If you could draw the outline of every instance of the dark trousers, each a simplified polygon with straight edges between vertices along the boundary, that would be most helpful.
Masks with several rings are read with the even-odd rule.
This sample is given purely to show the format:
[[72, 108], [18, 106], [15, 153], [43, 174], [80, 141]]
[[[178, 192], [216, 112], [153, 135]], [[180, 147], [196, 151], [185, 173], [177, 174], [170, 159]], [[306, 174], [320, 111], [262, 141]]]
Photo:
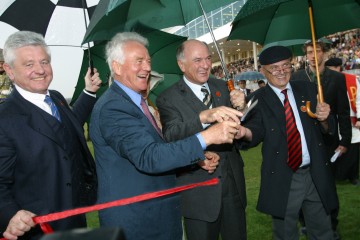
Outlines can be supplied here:
[[245, 210], [243, 207], [239, 197], [233, 197], [228, 199], [223, 199], [222, 205], [218, 219], [214, 222], [208, 222], [194, 219], [184, 218], [184, 221], [186, 236], [188, 240], [218, 240], [220, 233], [222, 240], [246, 240], [246, 225]]

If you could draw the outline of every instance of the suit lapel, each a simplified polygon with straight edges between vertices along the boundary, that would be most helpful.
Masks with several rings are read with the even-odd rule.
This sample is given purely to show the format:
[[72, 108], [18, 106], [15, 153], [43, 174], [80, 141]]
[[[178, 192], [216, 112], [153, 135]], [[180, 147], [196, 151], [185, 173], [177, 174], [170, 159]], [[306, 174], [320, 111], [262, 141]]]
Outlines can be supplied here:
[[47, 137], [56, 143], [61, 147], [62, 147], [62, 145], [52, 129], [51, 128], [47, 121], [39, 113], [39, 111], [44, 111], [22, 97], [15, 89], [14, 92], [14, 97], [13, 99], [19, 110], [19, 116], [27, 119], [26, 121], [33, 130]]
[[213, 83], [213, 79], [210, 78], [208, 81], [208, 86], [209, 86], [212, 98], [212, 108], [214, 108], [220, 106], [225, 106], [229, 105], [226, 103], [226, 95], [221, 89], [217, 88], [217, 85]]
[[193, 109], [196, 113], [198, 113], [202, 111], [207, 110], [206, 106], [200, 101], [190, 88], [184, 81], [183, 78], [177, 83], [179, 90], [184, 102], [186, 102], [189, 107]]
[[[309, 117], [306, 112], [307, 111], [302, 111], [302, 109], [305, 109], [306, 101], [311, 99], [306, 94], [306, 92], [303, 92], [301, 87], [295, 83], [291, 84], [296, 103], [298, 112], [300, 117], [303, 128], [304, 134], [306, 136], [311, 136], [311, 127], [306, 125], [309, 119]], [[308, 146], [311, 146], [311, 139], [305, 138]], [[315, 104], [316, 106], [316, 102], [311, 104]]]
[[268, 84], [264, 90], [264, 95], [263, 100], [268, 106], [271, 110], [277, 120], [277, 121], [279, 124], [281, 132], [286, 136], [286, 123], [284, 109], [283, 105], [280, 100], [278, 96], [276, 94], [271, 88]]

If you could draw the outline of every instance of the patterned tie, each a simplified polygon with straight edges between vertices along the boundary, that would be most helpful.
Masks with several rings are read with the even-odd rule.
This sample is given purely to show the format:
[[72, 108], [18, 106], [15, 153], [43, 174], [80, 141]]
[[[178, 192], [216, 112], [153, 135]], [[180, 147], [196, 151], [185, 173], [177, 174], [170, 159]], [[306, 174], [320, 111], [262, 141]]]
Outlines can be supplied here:
[[211, 96], [208, 90], [204, 84], [201, 89], [201, 91], [204, 95], [203, 102], [207, 107], [207, 108], [211, 108], [210, 107], [212, 103], [211, 98]]
[[145, 115], [148, 119], [159, 134], [162, 138], [163, 136], [160, 129], [157, 125], [155, 121], [155, 120], [150, 112], [148, 107], [144, 99], [145, 98], [141, 98], [141, 102], [140, 104], [142, 108]]
[[53, 116], [60, 122], [61, 122], [61, 118], [58, 110], [56, 106], [50, 96], [46, 95], [44, 101], [45, 103], [49, 105], [51, 109], [52, 115]]
[[288, 150], [288, 164], [291, 169], [295, 172], [298, 169], [302, 162], [302, 153], [301, 138], [298, 130], [296, 124], [295, 117], [288, 99], [287, 90], [288, 89], [285, 89], [280, 92], [283, 93], [285, 97], [284, 101], [284, 105], [286, 121], [287, 138]]

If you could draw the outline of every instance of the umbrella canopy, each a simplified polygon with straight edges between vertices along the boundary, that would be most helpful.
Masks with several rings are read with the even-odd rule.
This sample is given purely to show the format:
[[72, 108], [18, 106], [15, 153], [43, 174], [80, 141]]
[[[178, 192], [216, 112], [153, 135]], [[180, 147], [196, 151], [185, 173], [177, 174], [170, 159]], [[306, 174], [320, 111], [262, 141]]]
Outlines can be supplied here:
[[[161, 74], [166, 73], [164, 78], [167, 80], [173, 75], [179, 76], [181, 73], [176, 61], [176, 51], [179, 45], [188, 38], [168, 33], [152, 28], [140, 23], [136, 23], [130, 30], [139, 33], [148, 39], [149, 43], [148, 50], [151, 57], [151, 61], [152, 69]], [[90, 49], [92, 60], [93, 58], [94, 65], [97, 69], [103, 82], [107, 82], [111, 74], [105, 58], [105, 48], [107, 41], [103, 41]], [[72, 100], [73, 103], [84, 88], [84, 79], [88, 66], [88, 57], [86, 53], [83, 58], [83, 62], [74, 94]], [[107, 84], [98, 91], [98, 97], [107, 89]], [[149, 97], [155, 101], [156, 96], [152, 95]]]
[[[51, 87], [60, 91], [65, 97], [70, 98], [73, 94], [83, 57], [84, 52], [81, 45], [86, 29], [86, 24], [94, 11], [99, 0], [27, 0], [0, 0], [0, 26], [1, 30], [0, 39], [0, 48], [2, 48], [7, 37], [11, 34], [19, 30], [26, 30], [41, 33], [45, 38], [46, 43], [49, 45], [52, 53], [52, 64], [54, 72], [54, 78]], [[83, 8], [85, 8], [85, 16]]]
[[252, 81], [266, 79], [264, 75], [259, 72], [255, 71], [246, 71], [248, 72], [243, 72], [239, 74], [235, 75], [234, 80], [238, 81], [243, 80], [247, 80]]
[[[84, 39], [84, 42], [99, 40], [108, 40], [118, 32], [130, 29], [135, 22], [140, 22], [154, 28], [161, 29], [174, 26], [183, 25], [203, 14], [199, 4], [199, 0], [114, 0], [102, 0], [97, 7], [90, 23]], [[234, 0], [200, 0], [206, 12], [207, 12], [236, 1]]]
[[[312, 39], [310, 24], [308, 0], [248, 0], [237, 15], [232, 24], [232, 29], [227, 40], [236, 39], [247, 39], [258, 43], [264, 45], [274, 42], [285, 40], [302, 39]], [[325, 36], [337, 32], [343, 31], [360, 27], [360, 0], [312, 0], [312, 7], [315, 32], [317, 38]]]

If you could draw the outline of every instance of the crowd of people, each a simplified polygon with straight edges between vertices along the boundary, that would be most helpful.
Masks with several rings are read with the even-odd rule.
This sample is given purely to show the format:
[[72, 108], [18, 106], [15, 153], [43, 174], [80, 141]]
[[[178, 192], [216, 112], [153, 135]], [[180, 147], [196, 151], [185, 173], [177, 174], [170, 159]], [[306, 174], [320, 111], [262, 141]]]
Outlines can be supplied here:
[[[325, 240], [340, 239], [337, 230], [339, 206], [333, 166], [330, 161], [335, 152], [339, 157], [338, 162], [345, 157], [357, 158], [357, 175], [351, 176], [351, 182], [358, 185], [359, 161], [359, 145], [352, 146], [352, 131], [360, 131], [360, 109], [353, 108], [352, 100], [360, 102], [360, 94], [350, 95], [357, 86], [357, 80], [329, 68], [325, 60], [334, 53], [324, 41], [316, 41], [315, 48], [310, 41], [303, 46], [308, 64], [294, 73], [292, 54], [288, 48], [281, 46], [267, 48], [259, 54], [260, 71], [269, 83], [252, 93], [246, 89], [246, 83], [241, 82], [239, 88], [229, 92], [226, 82], [211, 76], [222, 77], [219, 68], [212, 68], [211, 54], [207, 44], [193, 39], [182, 42], [176, 54], [177, 63], [183, 74], [179, 81], [159, 95], [156, 102], [160, 116], [160, 125], [152, 115], [146, 101], [151, 73], [151, 61], [147, 48], [148, 40], [135, 32], [117, 33], [106, 45], [105, 54], [114, 81], [100, 98], [96, 94], [101, 84], [98, 71], [89, 68], [84, 80], [85, 88], [73, 106], [69, 106], [60, 92], [48, 89], [53, 77], [49, 48], [40, 34], [26, 31], [12, 33], [5, 42], [3, 68], [13, 85], [13, 90], [6, 99], [0, 102], [0, 232], [6, 239], [39, 239], [42, 235], [41, 227], [35, 224], [33, 216], [126, 198], [217, 178], [220, 183], [150, 200], [99, 211], [100, 227], [121, 227], [127, 240], [155, 239], [160, 240], [181, 240], [184, 232], [188, 240], [232, 240], [247, 239], [246, 210], [246, 180], [244, 174], [244, 163], [239, 150], [249, 149], [262, 143], [261, 182], [257, 210], [271, 216], [274, 239], [299, 239], [298, 220], [303, 224], [302, 231], [311, 239]], [[343, 67], [357, 67], [360, 41], [354, 41], [354, 35], [347, 34], [346, 43], [340, 40], [341, 51], [336, 53]], [[49, 223], [50, 227], [56, 231], [86, 227], [85, 214]], [[94, 149], [94, 159], [90, 152], [83, 133], [83, 125], [90, 115], [90, 134]], [[252, 59], [228, 65], [234, 74], [252, 68]], [[321, 75], [323, 99], [318, 100], [317, 77], [315, 73], [316, 61]], [[247, 108], [246, 102], [249, 95], [258, 100], [257, 105], [240, 121]], [[304, 107], [305, 100], [311, 101], [310, 110]], [[353, 50], [344, 54], [347, 43]], [[352, 126], [350, 115], [350, 107], [355, 121]], [[318, 56], [315, 62], [315, 50]]]
[[[339, 33], [327, 36], [326, 38], [330, 44], [329, 43], [330, 50], [328, 56], [329, 58], [336, 57], [342, 59], [342, 64], [345, 70], [360, 69], [360, 29], [355, 29], [348, 31]], [[231, 78], [238, 74], [242, 72], [249, 71], [257, 71], [260, 69], [255, 69], [254, 64], [254, 60], [251, 56], [250, 58], [242, 59], [232, 62], [228, 63], [226, 66]], [[306, 62], [305, 52], [304, 55], [293, 58], [292, 62], [295, 70], [305, 68]], [[212, 67], [211, 72], [213, 76], [219, 79], [223, 79], [225, 78], [223, 70], [221, 65]]]

